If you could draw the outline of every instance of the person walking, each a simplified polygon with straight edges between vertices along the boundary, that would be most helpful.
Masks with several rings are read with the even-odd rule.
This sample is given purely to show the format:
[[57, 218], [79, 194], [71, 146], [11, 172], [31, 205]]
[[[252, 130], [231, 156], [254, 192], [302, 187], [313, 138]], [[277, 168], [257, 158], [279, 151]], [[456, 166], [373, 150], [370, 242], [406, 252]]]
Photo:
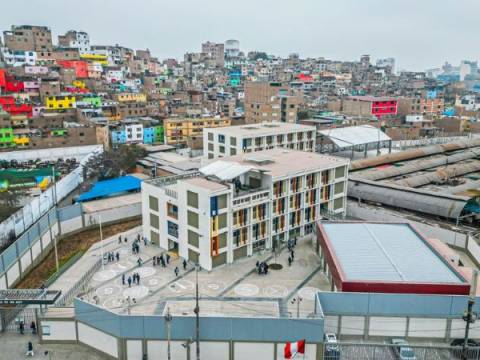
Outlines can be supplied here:
[[291, 253], [292, 262], [294, 259], [294, 251], [292, 248]]
[[122, 238], [120, 234], [118, 238], [118, 243], [121, 244], [122, 242]]
[[142, 259], [139, 257], [137, 261], [138, 265], [138, 267], [141, 267], [142, 265]]
[[167, 266], [169, 264], [170, 258], [170, 256], [167, 252], [166, 255], [166, 260]]
[[184, 272], [186, 270], [187, 266], [187, 262], [184, 258], [183, 262], [183, 266]]
[[122, 285], [125, 285], [125, 274], [122, 274]]
[[118, 251], [116, 253], [116, 257], [117, 263], [120, 259], [120, 255]]
[[129, 275], [127, 282], [128, 280], [128, 286], [131, 287], [132, 279]]
[[175, 267], [174, 272], [176, 277], [178, 277], [179, 273], [179, 271], [178, 267]]
[[164, 269], [166, 266], [165, 260], [163, 256], [163, 253], [160, 258], [161, 264]]
[[140, 276], [137, 272], [137, 285], [140, 285]]
[[30, 330], [31, 328], [32, 335], [36, 335], [36, 325], [35, 321], [32, 321], [30, 325]]
[[21, 320], [19, 324], [19, 328], [20, 334], [22, 334], [23, 336], [24, 332], [24, 322], [22, 321]]
[[33, 345], [31, 341], [29, 341], [27, 347], [27, 348], [26, 356], [30, 356], [33, 357], [34, 355], [33, 349]]
[[290, 256], [288, 258], [288, 265], [291, 266], [292, 262], [292, 260]]

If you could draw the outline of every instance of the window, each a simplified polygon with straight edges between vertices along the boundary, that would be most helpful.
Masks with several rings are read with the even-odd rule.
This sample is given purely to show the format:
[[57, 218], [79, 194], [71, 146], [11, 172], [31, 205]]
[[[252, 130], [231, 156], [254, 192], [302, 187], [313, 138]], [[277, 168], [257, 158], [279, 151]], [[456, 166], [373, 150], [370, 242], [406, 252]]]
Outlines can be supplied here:
[[198, 248], [199, 246], [199, 241], [200, 235], [193, 231], [189, 230], [188, 231], [188, 244], [192, 245], [193, 246]]
[[149, 196], [149, 205], [151, 210], [158, 211], [158, 199], [153, 196]]
[[218, 238], [219, 242], [219, 249], [224, 248], [227, 246], [227, 232], [223, 232], [225, 233], [220, 234]]
[[167, 215], [175, 219], [178, 219], [178, 207], [175, 205], [168, 203], [167, 204]]
[[218, 228], [221, 229], [226, 228], [227, 226], [227, 214], [222, 214], [218, 216]]
[[208, 150], [210, 151], [214, 151], [214, 147], [213, 143], [208, 143]]
[[218, 142], [223, 144], [224, 142], [225, 144], [225, 136], [221, 134], [219, 134], [218, 137]]
[[345, 175], [345, 167], [340, 167], [335, 169], [335, 178], [343, 178]]
[[217, 203], [218, 209], [223, 209], [227, 207], [227, 194], [225, 194], [217, 197]]
[[150, 234], [150, 239], [153, 244], [159, 245], [159, 234], [157, 232], [151, 231]]
[[187, 211], [187, 221], [188, 225], [194, 227], [198, 229], [199, 227], [199, 217], [197, 213], [191, 211]]
[[156, 215], [152, 213], [150, 213], [150, 225], [155, 228], [158, 229], [159, 229], [159, 217]]
[[170, 221], [167, 221], [167, 228], [168, 234], [174, 237], [178, 238], [178, 225]]
[[187, 191], [187, 205], [194, 208], [198, 208], [198, 194], [194, 192], [190, 191]]
[[338, 182], [340, 183], [336, 183], [334, 189], [334, 193], [336, 194], [340, 194], [344, 192], [344, 182]]
[[225, 153], [225, 147], [224, 146], [220, 146], [219, 148], [219, 152], [223, 154]]
[[344, 199], [342, 196], [341, 198], [335, 199], [334, 202], [334, 210], [342, 209], [343, 207], [343, 199]]
[[236, 138], [234, 137], [230, 137], [230, 145], [232, 146], [236, 146], [237, 144]]

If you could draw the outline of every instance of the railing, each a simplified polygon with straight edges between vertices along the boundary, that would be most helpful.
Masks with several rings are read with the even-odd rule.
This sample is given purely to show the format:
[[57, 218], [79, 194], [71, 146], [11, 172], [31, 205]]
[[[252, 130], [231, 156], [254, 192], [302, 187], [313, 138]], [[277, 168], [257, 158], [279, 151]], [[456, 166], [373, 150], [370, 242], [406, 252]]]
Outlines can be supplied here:
[[73, 285], [73, 287], [68, 290], [55, 304], [55, 306], [60, 307], [66, 306], [68, 304], [76, 297], [81, 293], [85, 292], [87, 286], [94, 274], [94, 273], [98, 271], [102, 265], [103, 259], [98, 259], [92, 267]]
[[186, 179], [198, 177], [200, 174], [200, 172], [194, 172], [186, 174], [163, 177], [160, 177], [145, 181], [148, 183], [150, 183], [157, 186], [162, 187], [173, 184], [175, 184], [177, 181]]
[[178, 194], [177, 191], [171, 189], [165, 188], [164, 190], [166, 195], [172, 198], [176, 199], [178, 198]]

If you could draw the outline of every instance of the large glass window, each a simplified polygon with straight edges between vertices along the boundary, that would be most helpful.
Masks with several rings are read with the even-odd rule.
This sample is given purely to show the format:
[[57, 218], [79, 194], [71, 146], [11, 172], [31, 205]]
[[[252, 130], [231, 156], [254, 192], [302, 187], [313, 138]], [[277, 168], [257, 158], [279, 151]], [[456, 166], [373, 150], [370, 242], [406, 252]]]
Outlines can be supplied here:
[[192, 211], [188, 211], [187, 214], [187, 224], [198, 229], [199, 227], [199, 218], [198, 214]]
[[335, 178], [343, 178], [345, 175], [345, 167], [343, 166], [341, 167], [339, 167], [335, 169]]
[[218, 227], [219, 229], [223, 229], [223, 228], [227, 227], [227, 214], [222, 214], [218, 216]]
[[342, 182], [338, 182], [340, 183], [335, 183], [335, 185], [334, 190], [335, 194], [340, 194], [344, 192], [344, 184], [346, 183]]
[[170, 221], [167, 221], [168, 233], [170, 235], [176, 238], [178, 238], [178, 225]]
[[217, 205], [219, 210], [227, 207], [227, 194], [224, 194], [217, 197]]
[[196, 208], [198, 208], [198, 194], [194, 192], [190, 191], [187, 191], [187, 205]]
[[178, 207], [175, 205], [168, 203], [167, 204], [167, 215], [175, 219], [178, 219]]

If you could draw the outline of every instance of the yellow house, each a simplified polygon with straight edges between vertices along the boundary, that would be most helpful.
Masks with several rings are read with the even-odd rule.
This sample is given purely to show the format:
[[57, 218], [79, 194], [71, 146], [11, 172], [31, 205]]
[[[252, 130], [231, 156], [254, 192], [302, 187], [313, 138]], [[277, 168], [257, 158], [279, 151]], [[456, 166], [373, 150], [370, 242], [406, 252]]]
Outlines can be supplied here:
[[18, 147], [28, 147], [29, 145], [30, 138], [26, 135], [15, 135], [13, 140], [14, 140], [15, 145]]
[[80, 57], [81, 59], [89, 61], [94, 61], [99, 63], [103, 65], [108, 65], [108, 59], [106, 55], [96, 54], [81, 54]]
[[190, 137], [194, 137], [203, 136], [203, 128], [210, 128], [231, 126], [231, 119], [227, 118], [170, 118], [164, 120], [164, 124], [166, 143], [170, 145], [185, 144]]
[[73, 82], [72, 80], [72, 85], [77, 88], [81, 89], [85, 89], [86, 87], [86, 85], [84, 81], [78, 80], [74, 80]]
[[117, 101], [122, 102], [146, 102], [147, 98], [145, 94], [139, 93], [122, 93], [120, 94], [116, 94], [115, 97]]
[[76, 108], [76, 97], [74, 96], [65, 95], [63, 96], [54, 96], [46, 97], [46, 108], [49, 109], [69, 109]]

